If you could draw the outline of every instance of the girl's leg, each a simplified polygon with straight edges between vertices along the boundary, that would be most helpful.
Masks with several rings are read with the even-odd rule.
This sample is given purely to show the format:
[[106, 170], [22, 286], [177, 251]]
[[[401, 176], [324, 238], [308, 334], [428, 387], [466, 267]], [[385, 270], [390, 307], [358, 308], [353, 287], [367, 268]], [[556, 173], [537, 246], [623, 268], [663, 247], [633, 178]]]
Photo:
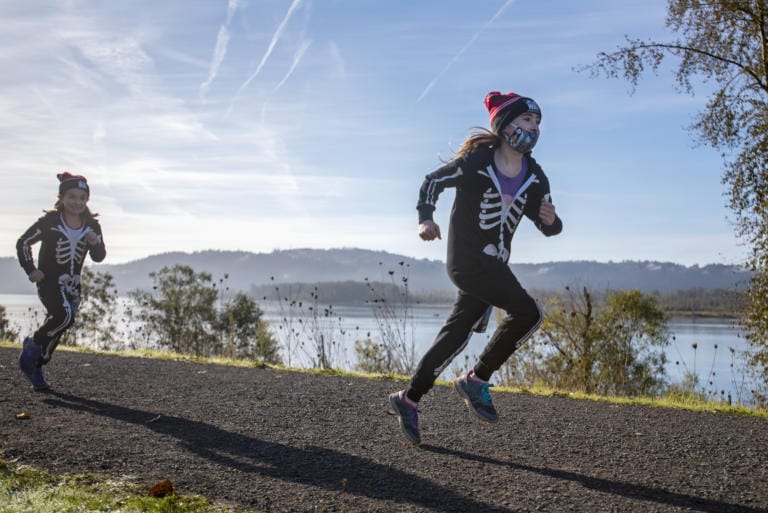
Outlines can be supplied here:
[[409, 386], [406, 394], [409, 399], [416, 402], [431, 389], [438, 376], [466, 346], [472, 333], [472, 328], [488, 307], [488, 304], [460, 290], [452, 312], [439, 332], [432, 346], [422, 358]]
[[47, 315], [43, 324], [34, 334], [33, 341], [42, 349], [38, 365], [43, 365], [47, 363], [64, 333], [74, 322], [78, 304], [77, 299], [70, 297], [59, 287], [43, 288], [38, 288], [38, 294], [46, 310]]
[[463, 289], [489, 303], [504, 310], [507, 314], [497, 327], [474, 369], [475, 375], [482, 380], [488, 381], [493, 373], [534, 333], [541, 323], [542, 315], [535, 302], [521, 285], [507, 265], [500, 263], [492, 278], [485, 274], [482, 278], [476, 277], [461, 285]]

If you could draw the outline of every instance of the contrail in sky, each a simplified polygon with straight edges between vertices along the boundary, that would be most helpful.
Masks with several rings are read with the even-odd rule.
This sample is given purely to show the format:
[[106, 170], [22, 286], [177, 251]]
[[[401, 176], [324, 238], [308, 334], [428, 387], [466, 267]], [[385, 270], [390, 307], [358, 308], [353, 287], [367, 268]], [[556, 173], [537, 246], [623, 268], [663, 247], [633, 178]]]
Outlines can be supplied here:
[[287, 73], [275, 87], [271, 93], [275, 93], [287, 80], [292, 74], [301, 60], [304, 54], [311, 44], [311, 41], [304, 41], [298, 49], [295, 55], [291, 66]]
[[[304, 54], [311, 44], [311, 40], [303, 42], [296, 52], [291, 66], [285, 75], [277, 85], [273, 89], [270, 94], [270, 96], [279, 90], [292, 74], [298, 65], [302, 58]], [[262, 123], [264, 120], [267, 103], [265, 102], [262, 108]]]
[[516, 0], [507, 0], [496, 13], [469, 41], [448, 63], [440, 73], [438, 73], [426, 87], [416, 101], [417, 104], [425, 97], [437, 82], [461, 56], [478, 38], [503, 12], [503, 11]]
[[201, 98], [206, 95], [212, 83], [218, 74], [218, 70], [226, 54], [229, 40], [229, 26], [236, 10], [239, 5], [239, 0], [229, 0], [228, 5], [225, 23], [220, 26], [212, 60], [209, 67], [209, 71], [207, 79], [200, 87], [200, 94]]
[[256, 69], [240, 87], [235, 94], [228, 110], [228, 115], [231, 110], [234, 102], [240, 94], [258, 75], [270, 56], [284, 29], [291, 16], [301, 3], [302, 0], [293, 0], [284, 18], [276, 30], [268, 47], [259, 64]]

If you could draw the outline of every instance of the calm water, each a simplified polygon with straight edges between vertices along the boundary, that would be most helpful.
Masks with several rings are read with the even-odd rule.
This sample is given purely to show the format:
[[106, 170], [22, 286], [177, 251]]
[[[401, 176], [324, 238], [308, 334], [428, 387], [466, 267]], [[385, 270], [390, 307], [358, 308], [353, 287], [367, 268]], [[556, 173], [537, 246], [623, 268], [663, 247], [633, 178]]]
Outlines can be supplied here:
[[[751, 381], [746, 377], [746, 368], [740, 355], [749, 347], [732, 320], [723, 318], [705, 319], [672, 318], [667, 326], [674, 337], [666, 352], [669, 361], [666, 370], [671, 383], [680, 383], [686, 373], [694, 373], [699, 378], [699, 388], [703, 387], [710, 392], [725, 397], [730, 393], [734, 401], [749, 402]], [[369, 306], [334, 307], [328, 316], [321, 315], [313, 333], [325, 334], [325, 340], [335, 340], [331, 346], [330, 359], [335, 367], [350, 369], [355, 366], [354, 342], [363, 338], [382, 339], [382, 329], [390, 329], [390, 337], [403, 337], [408, 344], [412, 343], [414, 358], [418, 359], [431, 344], [449, 311], [450, 305], [420, 306], [410, 311], [408, 323], [398, 323], [393, 320], [378, 322]], [[37, 297], [33, 295], [0, 295], [0, 305], [6, 306], [6, 314], [12, 325], [24, 335], [32, 332], [42, 319], [42, 311]], [[290, 324], [299, 330], [307, 324], [297, 322], [308, 310], [281, 311], [276, 302], [259, 302], [266, 318], [282, 342], [286, 340], [278, 328], [283, 325], [283, 333]], [[464, 366], [482, 351], [494, 328], [493, 317], [487, 333], [473, 335], [467, 348], [444, 373], [448, 377]], [[289, 363], [294, 366], [310, 366], [315, 352], [314, 347], [295, 347]], [[130, 339], [131, 325], [122, 324], [118, 329]], [[403, 319], [401, 310], [394, 318]], [[120, 299], [123, 304], [128, 300]], [[286, 354], [283, 360], [289, 360]]]

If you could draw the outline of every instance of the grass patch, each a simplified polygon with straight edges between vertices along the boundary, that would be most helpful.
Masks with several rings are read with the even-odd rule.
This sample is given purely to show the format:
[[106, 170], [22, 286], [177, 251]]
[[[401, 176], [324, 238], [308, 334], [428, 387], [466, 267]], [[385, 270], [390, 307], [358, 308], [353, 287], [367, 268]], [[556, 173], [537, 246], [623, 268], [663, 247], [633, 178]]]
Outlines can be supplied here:
[[[708, 400], [697, 394], [685, 394], [674, 392], [662, 397], [609, 397], [541, 387], [525, 388], [514, 388], [495, 385], [494, 392], [498, 391], [606, 402], [617, 404], [638, 405], [665, 408], [676, 408], [697, 411], [714, 412], [768, 418], [768, 409], [741, 405], [731, 405], [718, 401]], [[388, 374], [365, 373], [335, 369], [322, 369], [292, 368], [255, 361], [216, 357], [214, 358], [198, 357], [158, 350], [102, 351], [85, 348], [68, 346], [59, 346], [57, 350], [86, 353], [106, 354], [116, 356], [160, 359], [253, 368], [265, 368], [293, 372], [396, 381], [409, 381], [411, 376]], [[19, 348], [19, 344], [0, 340], [0, 347]], [[438, 386], [453, 386], [452, 381], [438, 380], [434, 383]]]
[[91, 475], [54, 475], [26, 467], [14, 466], [0, 459], [0, 512], [5, 513], [226, 513], [230, 511], [212, 505], [205, 498], [198, 496], [181, 496], [173, 494], [160, 498], [150, 497], [146, 490], [135, 484], [125, 481], [118, 481]]
[[670, 392], [667, 396], [655, 397], [614, 397], [559, 390], [543, 387], [536, 387], [531, 389], [500, 387], [495, 386], [494, 390], [545, 396], [604, 402], [615, 404], [648, 406], [661, 408], [682, 409], [694, 411], [721, 413], [768, 418], [768, 409], [741, 405], [730, 405], [722, 402], [708, 400], [697, 394], [684, 394], [677, 392]]

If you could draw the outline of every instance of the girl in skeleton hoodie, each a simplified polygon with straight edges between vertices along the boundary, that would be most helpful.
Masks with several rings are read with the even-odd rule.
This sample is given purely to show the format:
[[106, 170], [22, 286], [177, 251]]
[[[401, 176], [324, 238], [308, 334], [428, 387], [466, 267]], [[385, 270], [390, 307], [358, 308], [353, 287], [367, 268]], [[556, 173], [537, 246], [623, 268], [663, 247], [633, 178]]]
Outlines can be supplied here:
[[452, 312], [439, 332], [432, 346], [423, 357], [407, 389], [390, 394], [390, 402], [405, 436], [413, 443], [420, 443], [418, 401], [430, 390], [438, 376], [466, 346], [473, 331], [482, 331], [493, 306], [507, 312], [472, 370], [454, 381], [454, 387], [472, 413], [484, 421], [496, 422], [498, 418], [489, 393], [490, 377], [535, 331], [541, 323], [542, 315], [535, 302], [522, 287], [508, 266], [511, 240], [521, 219], [527, 216], [545, 236], [557, 235], [563, 228], [551, 201], [549, 181], [530, 153], [538, 139], [541, 111], [534, 100], [512, 93], [503, 94], [494, 90], [486, 96], [485, 103], [490, 115], [491, 130], [478, 129], [463, 143], [454, 159], [426, 176], [420, 190], [417, 208], [419, 215], [419, 235], [424, 240], [441, 239], [441, 230], [432, 218], [440, 192], [452, 186], [456, 191], [449, 224], [447, 264], [448, 275], [459, 290]]
[[[42, 366], [49, 361], [64, 332], [73, 324], [80, 300], [80, 274], [87, 253], [95, 263], [102, 261], [106, 254], [100, 225], [87, 207], [90, 192], [87, 179], [65, 172], [57, 175], [59, 182], [59, 196], [54, 208], [36, 221], [17, 241], [17, 257], [30, 281], [36, 284], [38, 294], [47, 314], [44, 322], [32, 337], [25, 338], [19, 360], [20, 369], [36, 390], [45, 390], [49, 388], [42, 372]], [[37, 242], [41, 243], [36, 266], [30, 247]]]

